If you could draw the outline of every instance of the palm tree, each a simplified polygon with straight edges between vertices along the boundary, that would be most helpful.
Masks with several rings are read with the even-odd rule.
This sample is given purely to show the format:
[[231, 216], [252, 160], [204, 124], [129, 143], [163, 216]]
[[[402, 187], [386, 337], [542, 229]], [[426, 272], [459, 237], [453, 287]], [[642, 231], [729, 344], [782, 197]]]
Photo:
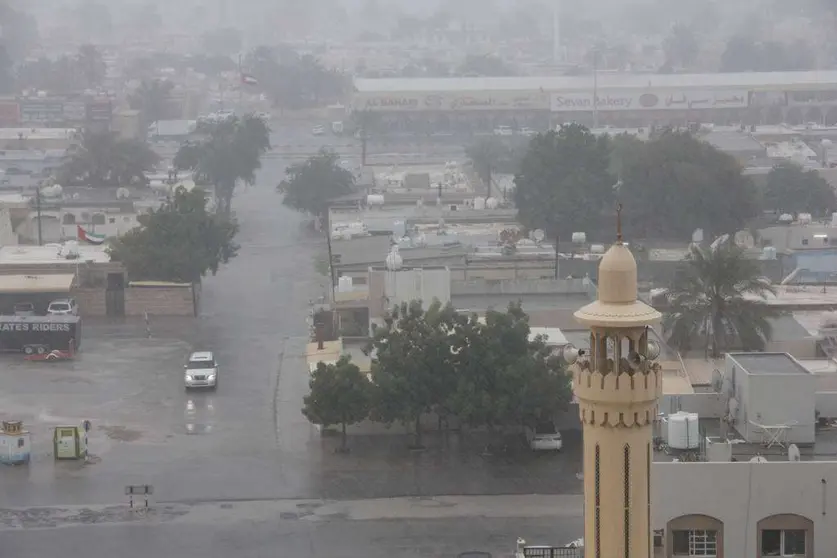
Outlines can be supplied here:
[[101, 133], [85, 132], [78, 143], [69, 148], [62, 164], [57, 173], [59, 182], [68, 185], [87, 185], [97, 187], [107, 187], [126, 186], [138, 183], [147, 184], [145, 172], [153, 170], [160, 158], [143, 142], [138, 140], [121, 140], [114, 133], [108, 132]]
[[470, 158], [475, 171], [487, 189], [486, 197], [491, 197], [492, 191], [492, 175], [502, 161], [510, 156], [510, 148], [495, 136], [483, 138], [466, 148], [466, 154]]
[[669, 306], [664, 316], [663, 325], [668, 342], [682, 351], [688, 351], [696, 339], [701, 339], [706, 353], [715, 358], [731, 348], [740, 348], [744, 350], [762, 350], [772, 333], [769, 319], [779, 316], [780, 312], [766, 303], [766, 296], [775, 293], [775, 289], [768, 279], [763, 277], [757, 261], [746, 257], [742, 249], [727, 237], [707, 248], [692, 245], [684, 261], [684, 265], [668, 294]]
[[141, 111], [145, 123], [148, 124], [155, 122], [164, 118], [166, 114], [166, 103], [174, 86], [171, 81], [158, 79], [151, 81], [143, 81], [137, 89], [130, 95], [128, 99], [131, 109]]
[[185, 143], [179, 150], [174, 159], [174, 166], [180, 170], [195, 170], [197, 180], [205, 182], [214, 186], [217, 200], [218, 213], [228, 216], [231, 210], [231, 202], [236, 184], [241, 181], [251, 185], [255, 183], [255, 173], [261, 166], [261, 156], [270, 149], [270, 128], [264, 120], [254, 115], [246, 115], [242, 118], [234, 117], [222, 121], [204, 124], [199, 130], [206, 135], [202, 141]]

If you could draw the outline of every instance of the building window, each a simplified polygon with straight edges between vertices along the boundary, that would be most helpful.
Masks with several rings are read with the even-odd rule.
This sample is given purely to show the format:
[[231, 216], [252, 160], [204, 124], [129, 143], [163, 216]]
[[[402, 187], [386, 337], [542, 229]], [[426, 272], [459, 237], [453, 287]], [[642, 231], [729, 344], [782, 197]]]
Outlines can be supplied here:
[[106, 222], [106, 218], [104, 214], [99, 213], [95, 213], [92, 217], [92, 224], [97, 225], [104, 225]]
[[675, 530], [672, 535], [673, 539], [673, 556], [701, 557], [713, 557], [717, 556], [717, 531], [713, 530]]
[[62, 220], [63, 224], [70, 225], [74, 224], [76, 223], [76, 219], [74, 214], [70, 213], [65, 213]]
[[114, 224], [116, 222], [116, 218], [112, 217], [111, 217], [107, 219], [110, 224]]
[[786, 530], [766, 529], [761, 531], [761, 557], [788, 557], [805, 556], [806, 550], [806, 531], [802, 529], [790, 529]]
[[803, 246], [807, 246], [809, 243], [808, 239], [802, 239], [802, 244]]

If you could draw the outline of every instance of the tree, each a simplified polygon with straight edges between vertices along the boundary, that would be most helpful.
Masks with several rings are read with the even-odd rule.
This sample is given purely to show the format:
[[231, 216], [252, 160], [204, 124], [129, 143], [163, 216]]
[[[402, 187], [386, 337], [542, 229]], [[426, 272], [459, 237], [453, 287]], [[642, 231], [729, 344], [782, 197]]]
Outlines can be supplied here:
[[765, 208], [780, 213], [790, 213], [794, 214], [805, 212], [818, 216], [828, 216], [833, 210], [837, 209], [837, 201], [834, 190], [828, 183], [816, 170], [805, 170], [800, 166], [790, 162], [784, 162], [778, 164], [769, 171], [763, 198], [763, 204]]
[[132, 109], [140, 111], [146, 124], [152, 123], [165, 118], [167, 111], [166, 105], [174, 86], [172, 81], [156, 79], [151, 81], [147, 80], [142, 81], [140, 85], [134, 92], [129, 95], [128, 100], [129, 104]]
[[57, 173], [60, 183], [67, 185], [87, 185], [95, 187], [126, 186], [137, 183], [147, 184], [145, 173], [154, 169], [159, 160], [159, 156], [151, 150], [144, 141], [129, 139], [120, 139], [114, 132], [88, 132], [83, 134], [80, 141], [69, 148]]
[[665, 39], [663, 47], [666, 55], [666, 62], [671, 65], [677, 67], [691, 67], [695, 62], [699, 53], [699, 49], [700, 45], [694, 30], [691, 26], [680, 23], [673, 26], [667, 38]]
[[351, 193], [354, 188], [354, 178], [351, 172], [339, 166], [339, 158], [336, 153], [322, 149], [318, 153], [305, 161], [291, 164], [286, 171], [286, 178], [278, 185], [277, 190], [284, 195], [283, 204], [296, 210], [320, 217], [326, 214], [328, 210], [329, 201], [337, 197]]
[[457, 74], [463, 76], [505, 77], [517, 75], [517, 71], [497, 56], [487, 54], [485, 55], [468, 55], [458, 69]]
[[721, 57], [720, 66], [720, 72], [746, 72], [759, 71], [763, 72], [778, 71], [793, 71], [814, 69], [816, 65], [816, 56], [808, 44], [803, 41], [798, 41], [788, 44], [773, 41], [763, 42], [758, 42], [752, 38], [740, 35], [736, 35], [729, 40]]
[[343, 356], [334, 364], [319, 363], [309, 382], [310, 394], [304, 397], [303, 415], [311, 422], [326, 428], [332, 425], [341, 425], [341, 451], [347, 451], [347, 436], [346, 429], [348, 425], [360, 422], [368, 418], [371, 407], [372, 386], [368, 378], [350, 360], [350, 356]]
[[520, 164], [520, 170], [515, 176], [515, 200], [518, 210], [518, 219], [529, 229], [544, 228], [552, 236], [559, 234], [566, 236], [576, 231], [585, 231], [598, 221], [604, 207], [611, 203], [615, 179], [609, 171], [610, 161], [610, 140], [605, 136], [598, 137], [582, 126], [572, 124], [533, 138]]
[[98, 86], [103, 82], [106, 71], [106, 66], [101, 53], [96, 46], [90, 44], [86, 44], [79, 47], [77, 56], [78, 70], [84, 79], [87, 88], [94, 88]]
[[396, 421], [414, 425], [415, 447], [422, 447], [421, 417], [446, 401], [451, 391], [454, 372], [450, 333], [453, 329], [455, 311], [450, 303], [444, 306], [436, 299], [425, 312], [420, 301], [404, 303], [394, 309], [386, 318], [384, 326], [378, 328], [366, 352], [374, 355], [372, 362], [372, 380], [375, 387], [375, 399], [372, 412], [373, 418], [389, 424]]
[[776, 292], [768, 278], [762, 276], [757, 260], [748, 259], [741, 248], [728, 238], [705, 249], [693, 244], [683, 266], [668, 293], [668, 309], [664, 316], [663, 325], [668, 342], [682, 351], [688, 351], [695, 341], [702, 341], [706, 353], [716, 358], [729, 349], [762, 350], [771, 333], [770, 318], [778, 316], [779, 312], [764, 301], [765, 297]]
[[710, 234], [734, 233], [758, 213], [757, 195], [752, 181], [742, 174], [740, 165], [735, 159], [687, 133], [666, 131], [658, 138], [645, 143], [644, 149], [634, 144], [631, 155], [622, 161], [620, 199], [626, 201], [624, 216], [626, 226], [634, 231], [633, 237], [640, 238], [690, 239], [694, 230], [700, 228]]
[[207, 212], [205, 193], [198, 188], [188, 192], [183, 188], [179, 188], [171, 199], [158, 208], [138, 217], [140, 226], [111, 241], [108, 251], [112, 260], [123, 262], [131, 280], [152, 280], [196, 283], [208, 272], [217, 273], [221, 264], [225, 264], [237, 254], [238, 246], [233, 242], [239, 228], [236, 223]]
[[536, 426], [539, 422], [551, 421], [557, 412], [565, 409], [571, 397], [570, 381], [559, 358], [552, 356], [541, 337], [530, 340], [528, 317], [519, 303], [511, 303], [506, 312], [488, 311], [482, 323], [475, 315], [467, 316], [459, 315], [452, 335], [456, 384], [451, 393], [449, 406], [459, 419], [473, 426], [485, 425], [491, 431], [500, 426]]
[[201, 125], [198, 131], [204, 134], [204, 138], [195, 142], [188, 142], [181, 146], [174, 158], [174, 167], [181, 170], [188, 169], [195, 171], [198, 180], [213, 185], [218, 202], [218, 212], [223, 215], [229, 215], [231, 211], [231, 203], [236, 185], [240, 180], [249, 185], [255, 184], [255, 173], [261, 166], [261, 158], [270, 148], [270, 128], [264, 120], [254, 115], [246, 115], [242, 118], [234, 117], [218, 122], [208, 122]]
[[487, 190], [486, 197], [491, 197], [492, 183], [492, 177], [493, 173], [504, 160], [510, 157], [511, 153], [511, 149], [498, 138], [493, 136], [482, 138], [470, 146], [466, 148], [466, 154], [472, 162], [474, 169]]

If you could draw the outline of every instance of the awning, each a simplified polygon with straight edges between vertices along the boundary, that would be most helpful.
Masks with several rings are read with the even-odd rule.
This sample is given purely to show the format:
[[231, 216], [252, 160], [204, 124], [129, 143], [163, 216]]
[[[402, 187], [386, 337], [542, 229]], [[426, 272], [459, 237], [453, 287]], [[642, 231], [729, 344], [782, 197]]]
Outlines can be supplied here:
[[52, 274], [48, 275], [0, 275], [0, 294], [35, 293], [68, 293], [72, 287], [75, 276], [74, 274]]

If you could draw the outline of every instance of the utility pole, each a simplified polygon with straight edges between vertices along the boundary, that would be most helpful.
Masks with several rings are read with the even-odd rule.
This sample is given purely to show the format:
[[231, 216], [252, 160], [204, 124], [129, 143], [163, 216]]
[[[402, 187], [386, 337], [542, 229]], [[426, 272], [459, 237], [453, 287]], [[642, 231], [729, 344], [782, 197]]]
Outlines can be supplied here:
[[556, 280], [559, 279], [559, 236], [556, 234], [554, 250], [555, 254], [554, 265], [554, 277]]
[[599, 52], [596, 48], [593, 53], [594, 57], [593, 62], [593, 128], [598, 129], [598, 64]]
[[334, 262], [334, 258], [332, 250], [330, 219], [327, 209], [325, 218], [326, 224], [325, 230], [327, 239], [327, 244], [329, 263], [329, 272], [331, 284], [332, 302], [335, 302], [336, 294]]
[[238, 110], [241, 110], [243, 91], [244, 86], [244, 82], [242, 70], [242, 57], [239, 52], [238, 59], [239, 86]]
[[40, 185], [36, 189], [36, 208], [38, 223], [38, 245], [41, 246], [43, 245], [42, 236], [42, 225], [41, 202], [41, 196]]

